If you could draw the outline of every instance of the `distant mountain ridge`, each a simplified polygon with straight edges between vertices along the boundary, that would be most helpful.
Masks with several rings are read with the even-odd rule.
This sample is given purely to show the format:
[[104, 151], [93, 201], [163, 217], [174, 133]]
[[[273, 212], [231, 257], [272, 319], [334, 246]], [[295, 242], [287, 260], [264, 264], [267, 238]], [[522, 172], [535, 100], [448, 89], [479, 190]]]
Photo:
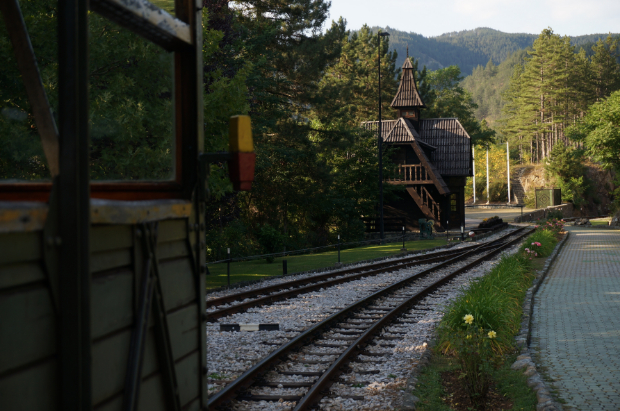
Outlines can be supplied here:
[[[398, 56], [396, 63], [398, 68], [402, 65], [406, 56], [407, 45], [409, 48], [409, 54], [420, 60], [420, 68], [425, 65], [428, 69], [435, 70], [452, 65], [459, 65], [463, 76], [469, 76], [478, 65], [485, 66], [490, 59], [497, 65], [501, 63], [515, 52], [530, 47], [539, 35], [523, 33], [506, 33], [489, 28], [479, 28], [457, 32], [446, 33], [436, 37], [425, 37], [417, 33], [400, 31], [389, 27], [384, 28], [373, 26], [372, 31], [381, 30], [390, 33], [390, 50], [397, 50]], [[609, 33], [603, 33], [570, 37], [573, 45], [587, 47], [595, 42], [600, 38], [606, 38]]]

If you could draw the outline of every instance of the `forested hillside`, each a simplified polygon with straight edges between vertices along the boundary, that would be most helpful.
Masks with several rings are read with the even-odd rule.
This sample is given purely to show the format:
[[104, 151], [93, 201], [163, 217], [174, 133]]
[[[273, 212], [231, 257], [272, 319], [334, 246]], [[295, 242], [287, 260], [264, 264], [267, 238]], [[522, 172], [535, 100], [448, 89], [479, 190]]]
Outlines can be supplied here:
[[474, 69], [471, 75], [467, 76], [462, 82], [463, 88], [471, 93], [474, 101], [478, 107], [475, 111], [476, 118], [480, 120], [485, 120], [491, 128], [495, 127], [498, 119], [501, 117], [501, 110], [504, 104], [502, 97], [502, 93], [507, 89], [515, 66], [519, 64], [523, 64], [527, 54], [527, 50], [519, 50], [511, 55], [499, 65], [495, 65], [491, 59], [485, 66], [479, 66]]
[[[456, 64], [466, 76], [472, 73], [473, 69], [480, 65], [485, 66], [490, 59], [497, 65], [501, 63], [515, 52], [531, 46], [538, 35], [522, 33], [506, 33], [488, 28], [480, 28], [456, 32], [446, 33], [440, 36], [428, 37], [412, 32], [401, 31], [389, 27], [381, 28], [376, 26], [371, 28], [375, 32], [380, 29], [390, 33], [390, 49], [399, 53], [396, 62], [398, 67], [404, 62], [407, 46], [409, 46], [409, 53], [420, 59], [420, 66], [426, 66], [430, 71]], [[608, 34], [594, 34], [572, 37], [571, 44], [578, 47], [583, 46], [588, 48], [600, 38], [606, 38]]]

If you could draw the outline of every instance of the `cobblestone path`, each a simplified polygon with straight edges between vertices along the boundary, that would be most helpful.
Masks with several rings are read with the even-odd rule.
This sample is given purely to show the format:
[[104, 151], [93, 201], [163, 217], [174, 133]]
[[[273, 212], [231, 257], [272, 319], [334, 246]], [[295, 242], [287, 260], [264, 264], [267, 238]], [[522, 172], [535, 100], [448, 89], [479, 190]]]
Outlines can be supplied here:
[[615, 411], [620, 410], [620, 231], [566, 227], [571, 234], [536, 295], [533, 314], [532, 346], [539, 354], [536, 360], [538, 368], [551, 379], [560, 399], [565, 401], [564, 408], [568, 410], [593, 411], [603, 410]]

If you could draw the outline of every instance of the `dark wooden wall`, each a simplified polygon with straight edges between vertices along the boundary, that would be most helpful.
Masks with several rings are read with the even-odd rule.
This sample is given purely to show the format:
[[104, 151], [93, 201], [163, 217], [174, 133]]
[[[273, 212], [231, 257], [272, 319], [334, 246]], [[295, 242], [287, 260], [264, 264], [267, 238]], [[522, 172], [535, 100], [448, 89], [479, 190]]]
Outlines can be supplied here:
[[[57, 315], [46, 271], [44, 252], [45, 243], [42, 231], [0, 234], [0, 311], [2, 315], [0, 330], [0, 396], [4, 410], [58, 410]], [[136, 234], [137, 224], [121, 225], [92, 225], [91, 230], [91, 265], [92, 287], [91, 315], [92, 355], [92, 404], [94, 410], [121, 410], [131, 336], [137, 300], [139, 283], [136, 274], [141, 272], [142, 250]], [[200, 335], [202, 322], [198, 317], [196, 281], [188, 238], [188, 218], [160, 221], [156, 251], [172, 349], [182, 408], [189, 410], [200, 410], [200, 377], [202, 360], [200, 356]], [[142, 385], [139, 398], [139, 410], [150, 411], [167, 409], [152, 324], [148, 332], [142, 372]]]

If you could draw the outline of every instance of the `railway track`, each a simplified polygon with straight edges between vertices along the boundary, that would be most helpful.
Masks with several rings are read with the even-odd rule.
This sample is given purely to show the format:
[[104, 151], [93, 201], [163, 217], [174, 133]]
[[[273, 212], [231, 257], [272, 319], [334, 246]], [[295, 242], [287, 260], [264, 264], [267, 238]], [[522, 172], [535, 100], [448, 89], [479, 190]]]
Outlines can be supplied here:
[[[452, 280], [518, 242], [531, 232], [522, 228], [503, 237], [500, 241], [478, 246], [418, 273], [381, 289], [308, 328], [258, 362], [212, 397], [208, 402], [209, 409], [227, 409], [233, 400], [254, 402], [263, 401], [295, 401], [294, 411], [314, 409], [328, 393], [331, 385], [355, 364], [358, 374], [374, 374], [372, 367], [361, 367], [357, 365], [376, 363], [390, 353], [378, 352], [369, 344], [374, 340], [379, 340], [374, 347], [393, 346], [402, 334], [392, 328], [387, 332], [388, 326], [401, 325], [406, 327], [416, 323], [422, 313], [427, 309], [424, 301], [438, 293]], [[303, 380], [289, 381], [287, 376], [300, 376]], [[364, 400], [363, 396], [351, 395], [351, 399]], [[459, 268], [449, 270], [445, 268], [459, 263]]]
[[456, 249], [386, 261], [340, 270], [267, 286], [216, 298], [207, 301], [207, 322], [213, 322], [220, 318], [244, 311], [250, 308], [271, 304], [305, 293], [367, 277], [411, 267], [415, 265], [430, 264], [460, 257], [473, 250], [484, 251], [489, 247], [495, 246], [499, 240], [486, 243], [463, 247]]

